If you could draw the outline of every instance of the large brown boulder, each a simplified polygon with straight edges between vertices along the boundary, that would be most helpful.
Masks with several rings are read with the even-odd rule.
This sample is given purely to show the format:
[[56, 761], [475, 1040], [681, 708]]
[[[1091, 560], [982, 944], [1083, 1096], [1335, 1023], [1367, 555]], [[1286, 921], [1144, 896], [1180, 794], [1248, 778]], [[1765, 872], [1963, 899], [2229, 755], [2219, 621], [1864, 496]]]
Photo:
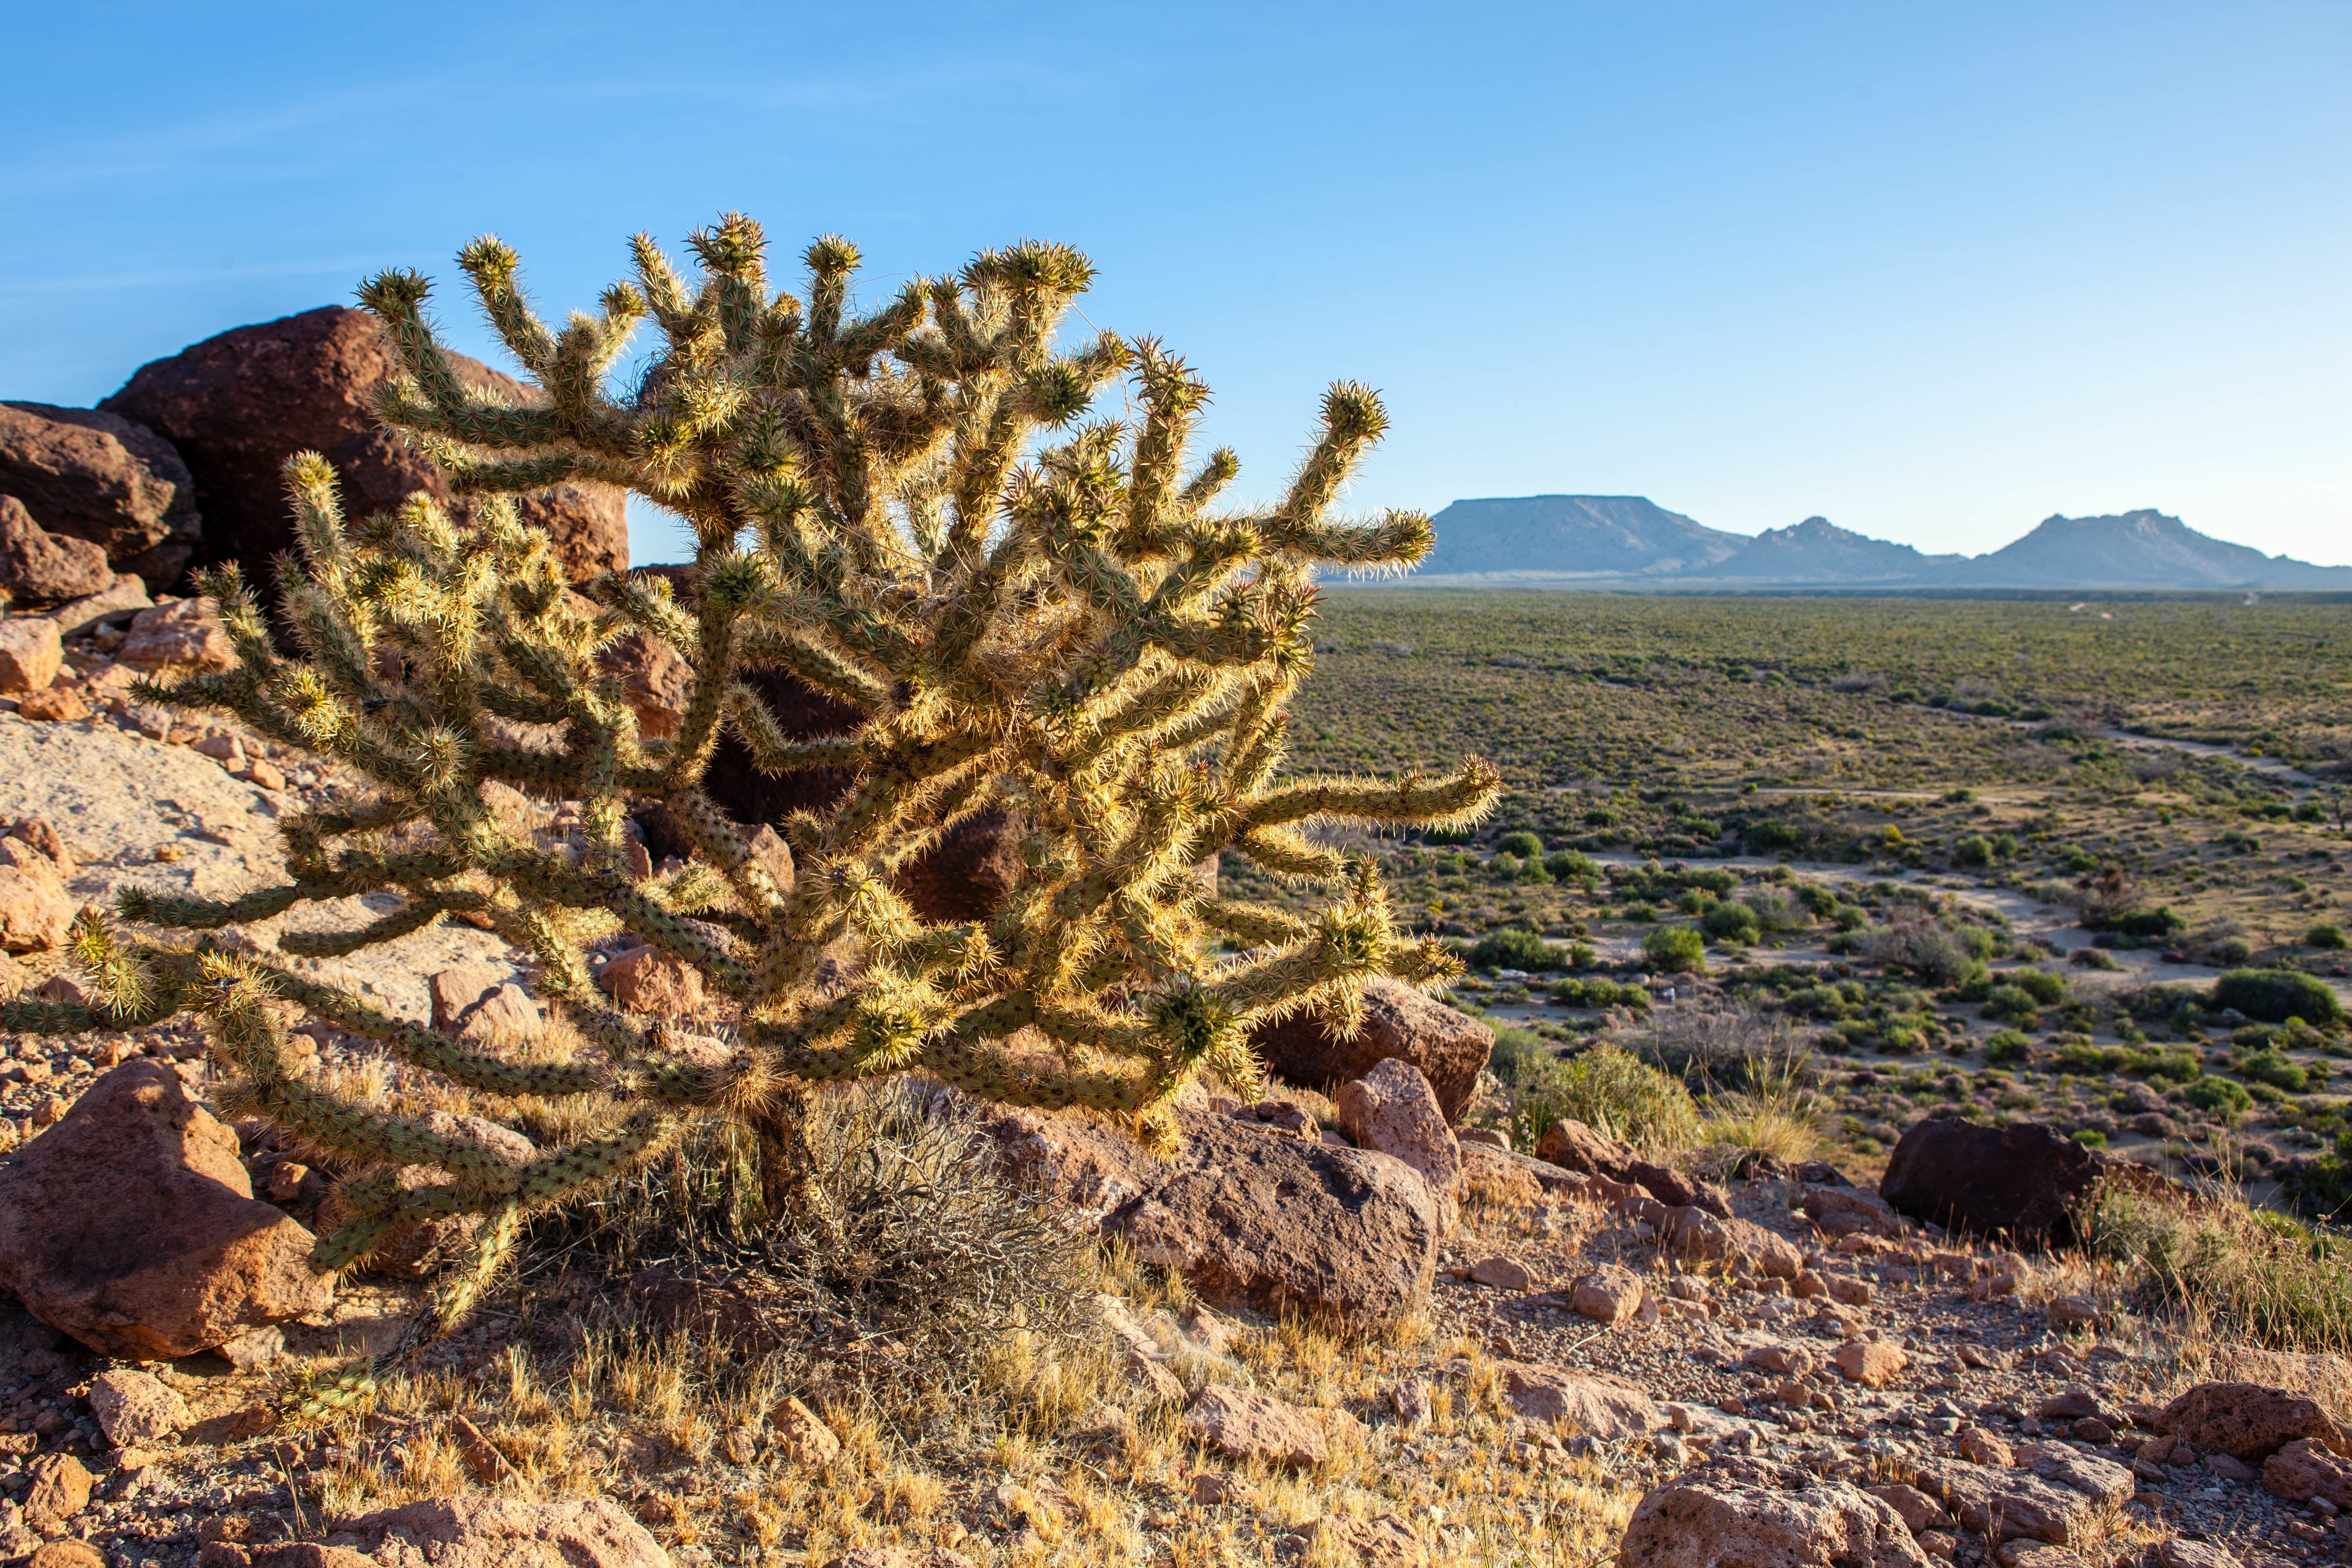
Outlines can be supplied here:
[[1900, 1214], [1950, 1228], [2031, 1246], [2073, 1240], [2072, 1208], [2101, 1181], [2102, 1164], [2090, 1151], [2046, 1124], [2024, 1122], [1995, 1128], [1957, 1118], [1938, 1117], [1916, 1123], [1904, 1132], [1879, 1183], [1881, 1195]]
[[[236, 328], [142, 367], [100, 408], [150, 426], [170, 438], [194, 477], [196, 503], [205, 521], [194, 564], [236, 562], [257, 592], [274, 593], [270, 558], [295, 542], [280, 468], [289, 456], [307, 448], [321, 452], [338, 469], [347, 515], [356, 519], [388, 510], [420, 490], [446, 503], [452, 499], [446, 476], [426, 455], [377, 420], [372, 400], [376, 389], [400, 369], [376, 319], [357, 310], [329, 306], [265, 323]], [[546, 531], [563, 567], [576, 581], [627, 566], [625, 494], [612, 486], [567, 482], [515, 498], [525, 522]], [[518, 405], [533, 400], [531, 389], [477, 361], [454, 353], [448, 357], [458, 377], [475, 390]]]
[[178, 577], [201, 532], [194, 487], [188, 467], [170, 442], [144, 425], [114, 412], [66, 408], [35, 403], [0, 404], [0, 492], [18, 498], [37, 525], [48, 533], [97, 544], [117, 571], [140, 574], [152, 591], [160, 591]]
[[1297, 1087], [1321, 1089], [1364, 1076], [1384, 1058], [1394, 1058], [1416, 1067], [1428, 1080], [1449, 1123], [1459, 1121], [1491, 1052], [1495, 1036], [1489, 1026], [1397, 982], [1380, 977], [1364, 987], [1362, 1025], [1352, 1037], [1341, 1038], [1333, 1021], [1318, 1013], [1302, 1013], [1254, 1030], [1251, 1046], [1275, 1076]]
[[1317, 1143], [1236, 1118], [1181, 1106], [1175, 1111], [1183, 1147], [1172, 1159], [1155, 1158], [1121, 1132], [1076, 1113], [1008, 1112], [992, 1129], [1011, 1167], [1064, 1201], [1096, 1214], [1103, 1234], [1122, 1236], [1143, 1261], [1179, 1271], [1209, 1300], [1332, 1316], [1363, 1330], [1385, 1327], [1427, 1302], [1441, 1232], [1439, 1197], [1417, 1172], [1389, 1155]]
[[1341, 1085], [1334, 1098], [1343, 1124], [1358, 1146], [1391, 1155], [1419, 1172], [1440, 1199], [1441, 1214], [1450, 1229], [1460, 1194], [1463, 1164], [1460, 1145], [1444, 1119], [1426, 1079], [1408, 1062], [1387, 1058], [1361, 1078]]
[[2254, 1466], [2289, 1444], [2307, 1437], [2329, 1444], [2352, 1443], [2352, 1435], [2339, 1437], [2334, 1424], [2315, 1400], [2285, 1390], [2246, 1382], [2209, 1382], [2193, 1385], [2165, 1405], [2156, 1420], [2157, 1433], [2182, 1440], [2200, 1453], [2221, 1452]]
[[1928, 1568], [1930, 1562], [1903, 1519], [1890, 1504], [1853, 1485], [1801, 1468], [1752, 1458], [1725, 1456], [1693, 1469], [1649, 1491], [1636, 1507], [1619, 1546], [1618, 1568]]
[[321, 1310], [332, 1302], [332, 1282], [308, 1267], [314, 1237], [283, 1212], [255, 1199], [235, 1134], [186, 1096], [177, 1075], [166, 1066], [142, 1058], [103, 1075], [57, 1125], [22, 1147], [0, 1173], [0, 1279], [38, 1320], [102, 1352], [129, 1360], [169, 1360], [208, 1349], [260, 1326]]

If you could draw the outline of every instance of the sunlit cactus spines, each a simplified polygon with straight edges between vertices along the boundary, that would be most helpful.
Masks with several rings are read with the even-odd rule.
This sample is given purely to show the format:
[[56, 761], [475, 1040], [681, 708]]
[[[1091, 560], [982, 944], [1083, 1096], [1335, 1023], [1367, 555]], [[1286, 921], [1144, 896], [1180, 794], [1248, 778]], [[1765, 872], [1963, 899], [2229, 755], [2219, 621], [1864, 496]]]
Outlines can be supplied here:
[[[203, 580], [238, 647], [237, 668], [148, 689], [152, 699], [230, 712], [264, 734], [333, 759], [374, 785], [369, 797], [285, 821], [285, 882], [226, 902], [126, 895], [121, 912], [148, 941], [86, 921], [76, 941], [95, 988], [89, 1008], [16, 1005], [6, 1026], [52, 1029], [201, 1014], [246, 1107], [360, 1171], [340, 1191], [348, 1223], [319, 1243], [320, 1268], [352, 1268], [400, 1220], [478, 1214], [475, 1255], [444, 1284], [444, 1321], [461, 1315], [530, 1218], [667, 1148], [695, 1117], [732, 1118], [756, 1135], [764, 1202], [793, 1204], [799, 1114], [815, 1085], [917, 1071], [1007, 1105], [1090, 1108], [1164, 1142], [1172, 1095], [1202, 1070], [1253, 1084], [1252, 1026], [1309, 1005], [1347, 1022], [1374, 976], [1431, 985], [1455, 968], [1442, 948], [1398, 931], [1375, 868], [1320, 842], [1318, 825], [1463, 823], [1489, 808], [1498, 780], [1483, 762], [1442, 779], [1285, 775], [1286, 707], [1312, 666], [1318, 573], [1403, 568], [1431, 544], [1422, 514], [1339, 517], [1339, 495], [1386, 424], [1377, 395], [1343, 382], [1325, 396], [1321, 432], [1278, 502], [1254, 510], [1219, 505], [1239, 466], [1230, 451], [1190, 452], [1208, 388], [1154, 340], [1061, 342], [1066, 314], [1092, 271], [1076, 250], [1025, 242], [855, 309], [856, 247], [829, 237], [807, 247], [804, 296], [772, 288], [759, 227], [732, 215], [691, 240], [701, 275], [691, 282], [641, 235], [634, 278], [559, 329], [533, 312], [510, 249], [485, 237], [459, 256], [488, 319], [538, 390], [526, 405], [502, 404], [451, 373], [415, 273], [383, 273], [360, 291], [388, 329], [406, 374], [381, 392], [382, 415], [433, 453], [467, 503], [460, 518], [419, 497], [391, 516], [347, 521], [327, 462], [302, 453], [286, 465], [300, 554], [282, 563], [280, 639], [231, 568]], [[592, 1048], [566, 1058], [463, 1043], [200, 933], [324, 900], [392, 890], [403, 906], [353, 931], [279, 936], [287, 954], [344, 954], [459, 914], [492, 927], [536, 960], [535, 985]], [[478, 1104], [576, 1100], [594, 1110], [527, 1163], [323, 1092], [286, 1048], [288, 1002], [468, 1089]], [[623, 486], [684, 516], [698, 540], [691, 588], [607, 576], [578, 595], [504, 496], [576, 477]], [[620, 1010], [589, 979], [588, 949], [624, 929], [690, 967], [734, 1008], [722, 1052], [677, 1050], [673, 1025]], [[893, 873], [984, 810], [1020, 823], [1019, 876], [989, 919], [929, 922], [893, 889]], [[728, 732], [770, 773], [825, 766], [853, 780], [835, 804], [785, 821], [789, 886], [700, 785]], [[670, 647], [694, 672], [693, 696], [671, 735], [646, 734], [598, 655], [632, 630]], [[499, 818], [484, 789], [493, 780], [580, 801], [583, 844], [548, 847]], [[790, 674], [864, 716], [843, 733], [802, 740], [777, 721], [748, 677]], [[642, 881], [631, 874], [624, 813], [661, 801], [698, 850], [685, 869]], [[1197, 868], [1227, 854], [1325, 893], [1307, 915], [1224, 899]], [[615, 368], [647, 317], [658, 340], [631, 391], [616, 392]], [[425, 1165], [446, 1176], [419, 1190], [389, 1173]]]

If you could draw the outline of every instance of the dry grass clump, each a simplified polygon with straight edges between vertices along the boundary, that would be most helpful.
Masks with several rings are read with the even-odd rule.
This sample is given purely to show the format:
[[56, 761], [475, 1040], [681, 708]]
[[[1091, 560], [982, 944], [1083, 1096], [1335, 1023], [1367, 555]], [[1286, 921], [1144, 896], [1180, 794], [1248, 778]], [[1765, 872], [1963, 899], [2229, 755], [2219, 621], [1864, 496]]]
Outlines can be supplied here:
[[2084, 1252], [2124, 1268], [2147, 1304], [2183, 1314], [2194, 1330], [2193, 1338], [2242, 1340], [2276, 1352], [2352, 1352], [2352, 1247], [2342, 1237], [2228, 1200], [2196, 1200], [2141, 1194], [2111, 1185], [2101, 1190], [2077, 1217]]
[[1830, 1110], [1819, 1088], [1819, 1073], [1811, 1053], [1790, 1045], [1775, 1054], [1747, 1058], [1730, 1085], [1706, 1093], [1701, 1101], [1701, 1137], [1707, 1144], [1745, 1153], [1763, 1153], [1795, 1166], [1816, 1157], [1823, 1142]]

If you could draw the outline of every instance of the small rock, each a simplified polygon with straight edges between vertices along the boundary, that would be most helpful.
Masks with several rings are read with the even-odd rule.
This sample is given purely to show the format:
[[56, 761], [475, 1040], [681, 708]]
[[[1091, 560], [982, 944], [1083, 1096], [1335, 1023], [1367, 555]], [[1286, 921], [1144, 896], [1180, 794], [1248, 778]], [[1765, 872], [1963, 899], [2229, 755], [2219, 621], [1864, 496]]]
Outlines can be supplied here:
[[1831, 1275], [1826, 1279], [1827, 1290], [1831, 1300], [1840, 1304], [1857, 1307], [1867, 1306], [1873, 1300], [1874, 1293], [1873, 1286], [1867, 1281], [1852, 1276]]
[[1230, 1503], [1246, 1503], [1250, 1494], [1246, 1484], [1241, 1478], [1228, 1472], [1204, 1471], [1194, 1474], [1191, 1480], [1190, 1489], [1193, 1500], [1204, 1506], [1219, 1506]]
[[2176, 1537], [2158, 1543], [2153, 1554], [2158, 1568], [2242, 1568], [2239, 1560], [2231, 1554], [2209, 1543], [2186, 1540]]
[[841, 1444], [833, 1430], [798, 1398], [788, 1396], [770, 1412], [769, 1423], [780, 1449], [795, 1464], [813, 1468], [823, 1468], [834, 1463], [841, 1455]]
[[257, 759], [249, 763], [242, 776], [258, 787], [273, 792], [282, 791], [287, 785], [286, 774], [277, 766], [267, 761]]
[[629, 1012], [658, 1016], [681, 1016], [699, 1014], [705, 1006], [705, 990], [699, 972], [650, 946], [637, 946], [614, 956], [597, 975], [596, 984]]
[[[383, 1561], [432, 1563], [435, 1568], [671, 1568], [671, 1560], [655, 1537], [617, 1502], [604, 1497], [558, 1502], [463, 1497], [423, 1500], [338, 1522], [337, 1532], [373, 1542], [378, 1552], [387, 1542], [404, 1542], [397, 1557], [383, 1552]], [[298, 1562], [286, 1568], [310, 1568]]]
[[187, 1423], [189, 1413], [180, 1395], [149, 1373], [118, 1369], [100, 1373], [92, 1383], [89, 1398], [103, 1433], [118, 1447], [130, 1447], [170, 1437]]
[[2095, 1301], [2087, 1297], [2079, 1295], [2062, 1295], [2052, 1300], [2045, 1308], [2049, 1322], [2061, 1329], [2096, 1326], [2104, 1321], [2105, 1316]]
[[224, 671], [236, 666], [235, 646], [219, 617], [217, 609], [209, 599], [196, 597], [157, 605], [138, 613], [116, 658], [119, 662], [146, 673]]
[[1517, 1291], [1528, 1291], [1534, 1288], [1535, 1277], [1529, 1268], [1521, 1260], [1503, 1256], [1494, 1256], [1480, 1259], [1470, 1267], [1469, 1275], [1471, 1281], [1496, 1288]]
[[1297, 1406], [1254, 1391], [1213, 1384], [1201, 1392], [1184, 1418], [1186, 1426], [1196, 1436], [1231, 1458], [1243, 1461], [1256, 1460], [1292, 1468], [1309, 1468], [1322, 1465], [1330, 1457], [1324, 1413]]
[[26, 1561], [26, 1568], [107, 1568], [106, 1557], [99, 1549], [87, 1541], [68, 1537], [46, 1542], [33, 1552]]
[[216, 1349], [238, 1373], [250, 1373], [268, 1364], [285, 1353], [285, 1333], [278, 1325], [263, 1326], [222, 1342]]
[[94, 1478], [79, 1461], [70, 1455], [49, 1454], [37, 1457], [26, 1465], [24, 1473], [31, 1481], [22, 1504], [27, 1519], [68, 1521], [89, 1504]]
[[9, 616], [0, 619], [0, 696], [20, 697], [49, 688], [62, 662], [63, 650], [57, 623], [42, 616]]
[[1668, 1422], [1646, 1391], [1628, 1382], [1601, 1374], [1580, 1374], [1548, 1365], [1504, 1362], [1501, 1366], [1506, 1394], [1519, 1414], [1547, 1424], [1565, 1419], [1584, 1436], [1605, 1439], [1641, 1436], [1666, 1428]]
[[1432, 1415], [1431, 1388], [1425, 1380], [1416, 1378], [1403, 1381], [1390, 1386], [1384, 1393], [1384, 1400], [1400, 1426], [1408, 1431], [1418, 1431], [1428, 1424]]
[[2227, 1453], [2212, 1452], [2204, 1455], [2201, 1462], [2206, 1469], [2223, 1479], [2242, 1483], [2252, 1482], [2258, 1475], [2252, 1467]]
[[2004, 1469], [2011, 1467], [2015, 1459], [2009, 1444], [1996, 1435], [1980, 1427], [1970, 1426], [1960, 1433], [1958, 1441], [1958, 1450], [1965, 1458], [1979, 1466]]
[[19, 716], [30, 721], [70, 722], [89, 718], [92, 710], [79, 690], [69, 686], [53, 686], [44, 689], [28, 693], [19, 700], [17, 710]]
[[1641, 1277], [1619, 1265], [1606, 1265], [1573, 1281], [1570, 1289], [1571, 1309], [1583, 1318], [1612, 1327], [1631, 1321], [1639, 1312], [1646, 1293]]
[[[1360, 1146], [1391, 1155], [1416, 1170], [1449, 1206], [1458, 1201], [1462, 1163], [1458, 1146], [1440, 1103], [1420, 1069], [1409, 1062], [1391, 1057], [1379, 1062], [1367, 1074], [1341, 1085], [1335, 1097], [1342, 1125]], [[1443, 1223], [1451, 1227], [1450, 1211]]]
[[1833, 1363], [1846, 1379], [1874, 1389], [1882, 1388], [1908, 1366], [1908, 1356], [1899, 1348], [1885, 1342], [1856, 1340], [1843, 1344], [1833, 1357]]
[[77, 909], [53, 879], [0, 863], [0, 948], [13, 953], [49, 951], [64, 944]]
[[1367, 1568], [1412, 1568], [1425, 1562], [1427, 1553], [1408, 1522], [1391, 1512], [1363, 1519], [1327, 1514], [1307, 1524], [1304, 1533], [1318, 1555]]

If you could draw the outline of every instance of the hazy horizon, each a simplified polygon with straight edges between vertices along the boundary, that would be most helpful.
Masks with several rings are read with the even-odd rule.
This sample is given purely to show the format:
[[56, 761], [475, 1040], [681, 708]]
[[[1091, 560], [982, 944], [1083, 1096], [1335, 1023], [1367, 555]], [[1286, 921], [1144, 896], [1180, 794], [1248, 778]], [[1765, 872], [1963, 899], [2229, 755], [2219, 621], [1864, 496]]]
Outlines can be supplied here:
[[[2000, 5], [1948, 13], [1864, 7], [1211, 7], [1059, 20], [1029, 13], [902, 7], [887, 28], [849, 14], [779, 11], [648, 27], [638, 10], [594, 5], [506, 8], [415, 5], [392, 31], [288, 6], [23, 10], [0, 181], [0, 397], [88, 405], [148, 362], [231, 327], [349, 299], [362, 275], [389, 265], [428, 270], [457, 345], [504, 363], [457, 289], [451, 255], [484, 229], [517, 244], [541, 308], [560, 317], [624, 271], [625, 235], [646, 227], [670, 247], [729, 207], [761, 218], [782, 261], [819, 231], [845, 232], [866, 249], [866, 299], [1026, 234], [1077, 244], [1101, 268], [1085, 321], [1166, 338], [1217, 391], [1205, 436], [1242, 451], [1244, 500], [1276, 491], [1332, 378], [1380, 386], [1394, 426], [1354, 497], [1363, 509], [1541, 493], [1640, 494], [1717, 529], [1748, 535], [1813, 516], [1933, 553], [1986, 553], [2047, 518], [2159, 509], [2217, 538], [2329, 565], [2352, 562], [2352, 319], [2343, 282], [2352, 258], [2352, 12], [2325, 5]], [[641, 559], [670, 554], [643, 528]]]

